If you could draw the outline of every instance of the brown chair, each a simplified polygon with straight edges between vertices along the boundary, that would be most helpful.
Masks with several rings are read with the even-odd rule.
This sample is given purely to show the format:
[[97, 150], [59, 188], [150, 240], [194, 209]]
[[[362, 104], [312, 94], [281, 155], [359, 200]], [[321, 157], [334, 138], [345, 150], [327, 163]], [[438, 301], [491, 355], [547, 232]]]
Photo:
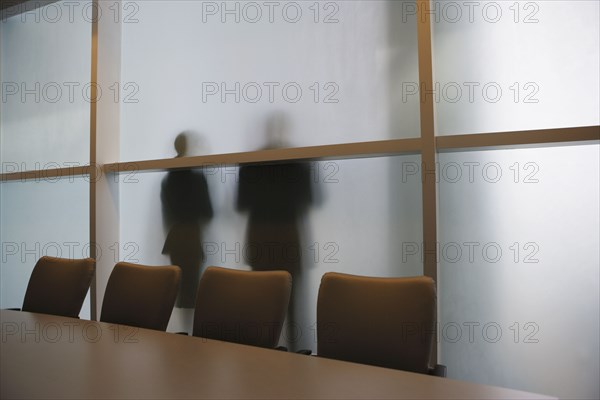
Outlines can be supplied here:
[[432, 352], [436, 322], [436, 294], [434, 281], [427, 277], [395, 278], [381, 278], [357, 276], [338, 273], [326, 273], [322, 278], [318, 296], [317, 313], [317, 356], [427, 374], [445, 376], [445, 367], [440, 365], [430, 369], [429, 363]]
[[244, 271], [215, 267], [208, 267], [204, 272], [200, 280], [194, 318], [193, 336], [232, 342], [268, 348], [276, 348], [284, 321], [289, 301], [291, 290], [291, 275], [285, 271]]
[[68, 259], [43, 256], [38, 260], [31, 274], [25, 295], [22, 311], [50, 314], [74, 318], [78, 318], [80, 312], [95, 271], [95, 260], [90, 258], [82, 259]]
[[148, 266], [121, 262], [116, 264], [109, 278], [103, 302], [100, 321], [156, 330], [165, 331], [167, 327], [174, 305], [177, 296], [181, 272], [178, 266]]

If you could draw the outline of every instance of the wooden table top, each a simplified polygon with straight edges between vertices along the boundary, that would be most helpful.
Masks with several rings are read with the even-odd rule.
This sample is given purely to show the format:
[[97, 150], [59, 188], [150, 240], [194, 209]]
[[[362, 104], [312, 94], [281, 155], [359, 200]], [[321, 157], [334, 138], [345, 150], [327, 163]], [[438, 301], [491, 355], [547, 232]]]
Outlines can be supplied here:
[[224, 342], [98, 322], [16, 311], [0, 310], [1, 333], [0, 350], [0, 398], [71, 398], [75, 399], [124, 398], [192, 398], [245, 399], [253, 398], [302, 399], [330, 398], [367, 399], [550, 399], [550, 397], [525, 392], [382, 368]]

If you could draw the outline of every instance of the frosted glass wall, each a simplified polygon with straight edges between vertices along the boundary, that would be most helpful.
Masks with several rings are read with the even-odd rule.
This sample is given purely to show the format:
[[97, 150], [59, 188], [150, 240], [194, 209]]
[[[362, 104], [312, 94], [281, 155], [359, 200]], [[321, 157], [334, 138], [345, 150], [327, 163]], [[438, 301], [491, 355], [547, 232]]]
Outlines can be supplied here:
[[30, 12], [8, 18], [0, 23], [1, 37], [1, 58], [2, 102], [0, 159], [2, 163], [2, 173], [36, 169], [47, 169], [89, 164], [90, 87], [91, 65], [91, 1], [54, 3]]
[[[294, 2], [242, 2], [153, 1], [128, 3], [131, 7], [124, 11], [123, 26], [121, 99], [122, 103], [121, 160], [125, 161], [173, 157], [172, 138], [181, 131], [193, 131], [205, 137], [197, 151], [204, 154], [249, 151], [272, 146], [303, 146], [414, 137], [420, 133], [418, 96], [402, 96], [404, 82], [418, 82], [416, 21], [414, 16], [406, 16], [405, 3], [393, 1]], [[286, 128], [275, 141], [267, 132], [274, 119], [285, 121]]]
[[[43, 179], [37, 181], [15, 181], [1, 184], [0, 201], [0, 232], [2, 240], [0, 267], [0, 308], [21, 308], [24, 296], [31, 272], [38, 259], [43, 256], [70, 258], [84, 258], [89, 256], [89, 183], [87, 178], [77, 177]], [[89, 292], [80, 314], [81, 318], [90, 319]]]
[[600, 125], [600, 28], [600, 3], [596, 1], [491, 1], [471, 2], [433, 1], [433, 57], [437, 135], [443, 135]]
[[[283, 342], [292, 348], [316, 348], [314, 327], [318, 286], [324, 272], [333, 271], [376, 276], [407, 276], [422, 275], [422, 259], [413, 251], [422, 238], [421, 185], [417, 172], [420, 161], [419, 156], [400, 156], [394, 157], [337, 161], [325, 161], [303, 165], [310, 174], [288, 174], [276, 188], [269, 174], [282, 168], [264, 169], [252, 180], [244, 182], [249, 175], [235, 167], [204, 168], [212, 216], [206, 213], [192, 248], [200, 248], [206, 258], [201, 266], [214, 265], [243, 269], [269, 269], [264, 257], [267, 249], [281, 241], [285, 242], [286, 253], [281, 260], [286, 265], [295, 264], [293, 297], [296, 305], [291, 309], [293, 321], [284, 332]], [[165, 202], [168, 178], [165, 173], [144, 173], [130, 176], [128, 182], [120, 181], [121, 221], [121, 259], [153, 265], [168, 264], [173, 260], [165, 253], [167, 238], [174, 234], [166, 223]], [[260, 224], [261, 205], [255, 200], [269, 202], [257, 195], [265, 179], [270, 181], [269, 197], [279, 199], [291, 190], [298, 201], [296, 221], [282, 221], [277, 218], [276, 204], [270, 205], [271, 217]], [[176, 307], [172, 316], [168, 331], [184, 330], [191, 332], [193, 309]], [[279, 234], [278, 238], [270, 237], [260, 245], [249, 245], [265, 225]], [[196, 193], [195, 187], [185, 186], [186, 194]]]
[[[77, 2], [57, 2], [32, 11], [5, 19], [0, 24], [0, 70], [2, 85], [0, 124], [0, 161], [2, 173], [37, 170], [39, 179], [25, 182], [0, 182], [0, 235], [2, 247], [0, 265], [0, 308], [21, 306], [30, 274], [38, 258], [44, 255], [80, 258], [89, 255], [89, 182], [83, 178], [46, 178], [44, 170], [89, 164], [91, 47], [91, 1]], [[89, 297], [83, 307], [81, 316], [89, 319], [90, 311]]]
[[462, 152], [440, 154], [439, 217], [440, 260], [438, 276], [440, 319], [440, 361], [447, 365], [450, 378], [513, 388], [567, 398], [598, 398], [600, 394], [598, 383], [600, 354], [599, 349], [599, 225], [600, 147], [596, 144], [528, 149]]

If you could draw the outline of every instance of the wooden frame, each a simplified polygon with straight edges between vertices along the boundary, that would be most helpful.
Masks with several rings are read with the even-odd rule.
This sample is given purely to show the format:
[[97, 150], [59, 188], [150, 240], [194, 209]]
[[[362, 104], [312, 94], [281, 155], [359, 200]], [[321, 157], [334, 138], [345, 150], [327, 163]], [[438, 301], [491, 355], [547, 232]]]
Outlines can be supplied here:
[[[391, 140], [363, 142], [268, 150], [189, 157], [120, 162], [101, 164], [92, 163], [86, 166], [82, 166], [13, 172], [0, 174], [0, 182], [35, 180], [82, 176], [91, 176], [101, 171], [106, 173], [166, 171], [170, 170], [200, 167], [211, 165], [227, 166], [244, 164], [287, 161], [331, 160], [382, 157], [412, 154], [421, 154], [425, 152], [422, 138], [411, 138]], [[450, 151], [480, 150], [484, 148], [512, 148], [526, 146], [540, 147], [548, 144], [593, 143], [600, 141], [600, 126], [580, 127], [489, 133], [459, 135], [435, 136], [435, 153]], [[432, 143], [428, 143], [429, 151]]]
[[[92, 23], [91, 63], [90, 81], [91, 85], [90, 120], [90, 152], [89, 156], [90, 162], [90, 166], [96, 166], [97, 160], [96, 154], [97, 122], [97, 104], [98, 58], [98, 23]], [[89, 237], [90, 243], [97, 243], [97, 235], [96, 222], [97, 218], [96, 205], [96, 193], [97, 191], [96, 184], [98, 177], [97, 172], [95, 168], [90, 168], [89, 173], [90, 182], [89, 189]], [[91, 318], [97, 320], [98, 315], [96, 274], [95, 273], [90, 288]], [[97, 260], [97, 250], [96, 246], [90, 246], [90, 257]], [[93, 8], [93, 21], [98, 21], [98, 8]]]
[[538, 146], [548, 144], [596, 141], [600, 140], [600, 126], [583, 127], [521, 131], [491, 133], [462, 135], [440, 136], [436, 137], [436, 146], [438, 151], [468, 149], [487, 147], [510, 147], [528, 145]]
[[103, 165], [104, 173], [163, 171], [210, 166], [226, 166], [259, 163], [271, 163], [291, 161], [299, 161], [322, 160], [374, 157], [381, 157], [405, 154], [418, 154], [421, 149], [421, 142], [420, 139], [403, 139], [330, 145], [263, 150], [255, 151], [190, 157], [150, 160], [112, 163]]

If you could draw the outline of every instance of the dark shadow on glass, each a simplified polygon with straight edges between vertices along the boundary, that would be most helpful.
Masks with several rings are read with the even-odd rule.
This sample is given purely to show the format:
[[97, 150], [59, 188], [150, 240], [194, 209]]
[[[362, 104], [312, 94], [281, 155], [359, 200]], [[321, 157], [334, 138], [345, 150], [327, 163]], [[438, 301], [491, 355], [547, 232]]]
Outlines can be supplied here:
[[[169, 172], [162, 182], [161, 194], [163, 221], [168, 233], [163, 247], [162, 254], [168, 254], [172, 264], [180, 267], [182, 271], [180, 288], [176, 303], [177, 308], [194, 308], [201, 269], [205, 257], [202, 245], [202, 232], [213, 216], [213, 211], [206, 178], [202, 171], [196, 170], [180, 170]], [[188, 132], [182, 132], [175, 140], [175, 149], [179, 158], [187, 155], [191, 142], [198, 138]]]
[[[294, 283], [298, 280], [301, 272], [303, 247], [302, 242], [302, 220], [313, 201], [313, 194], [311, 178], [311, 164], [304, 162], [294, 162], [241, 166], [239, 173], [239, 182], [237, 204], [237, 210], [248, 214], [244, 260], [254, 271], [285, 270], [291, 273]], [[286, 115], [277, 113], [268, 118], [266, 132], [266, 146], [262, 149], [271, 149], [289, 147], [287, 140], [288, 125]], [[297, 299], [293, 289], [288, 311], [288, 330], [293, 330], [295, 319], [295, 310]]]

